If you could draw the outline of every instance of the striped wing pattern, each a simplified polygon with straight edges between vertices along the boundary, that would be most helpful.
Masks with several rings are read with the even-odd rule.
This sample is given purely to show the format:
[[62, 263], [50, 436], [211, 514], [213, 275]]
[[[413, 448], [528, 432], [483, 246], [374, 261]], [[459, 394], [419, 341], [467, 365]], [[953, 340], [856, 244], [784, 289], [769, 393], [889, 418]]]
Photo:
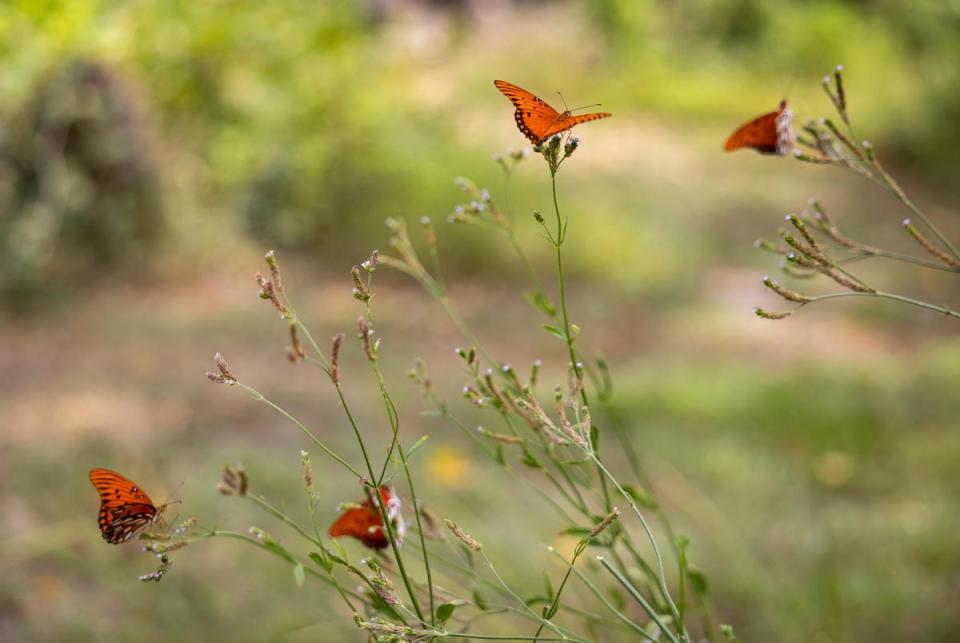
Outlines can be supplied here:
[[528, 138], [532, 144], [537, 145], [554, 135], [567, 130], [582, 123], [609, 117], [611, 113], [593, 113], [578, 115], [572, 115], [569, 111], [559, 112], [544, 101], [530, 92], [506, 81], [495, 80], [494, 85], [516, 106], [514, 117], [519, 130]]
[[98, 523], [102, 536], [108, 543], [117, 544], [125, 542], [158, 519], [164, 507], [156, 507], [147, 494], [134, 483], [117, 472], [102, 468], [95, 468], [90, 471], [90, 479], [100, 496], [101, 504], [98, 519]]

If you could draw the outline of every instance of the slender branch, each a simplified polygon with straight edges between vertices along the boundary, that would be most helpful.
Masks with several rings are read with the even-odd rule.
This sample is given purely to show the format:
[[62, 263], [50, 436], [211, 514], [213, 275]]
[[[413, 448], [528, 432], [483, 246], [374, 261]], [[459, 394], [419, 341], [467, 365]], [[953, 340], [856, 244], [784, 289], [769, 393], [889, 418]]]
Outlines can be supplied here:
[[346, 468], [357, 478], [362, 478], [362, 475], [354, 467], [328, 447], [298, 420], [288, 412], [255, 389], [237, 380], [236, 384], [248, 392], [255, 400], [263, 402], [281, 414], [289, 420], [296, 426], [329, 456]]
[[[553, 631], [565, 640], [571, 640], [564, 635], [562, 631], [551, 621], [537, 614], [529, 606], [524, 600], [511, 589], [504, 579], [500, 576], [492, 562], [481, 549], [479, 553], [483, 560], [494, 576], [501, 585], [516, 601], [520, 603], [523, 607], [533, 618]], [[572, 640], [586, 641], [577, 637]]]
[[680, 630], [683, 631], [684, 626], [679, 620], [679, 611], [671, 596], [666, 584], [666, 577], [662, 557], [654, 535], [648, 523], [637, 507], [633, 498], [623, 489], [619, 483], [599, 460], [595, 453], [591, 449], [588, 454], [616, 488], [619, 493], [626, 499], [634, 513], [638, 517], [652, 547], [658, 567], [658, 572], [660, 587]]
[[[385, 410], [392, 433], [392, 440], [379, 478], [375, 479], [378, 490], [383, 480], [392, 451], [395, 447], [400, 458], [410, 493], [412, 506], [423, 551], [423, 558], [428, 590], [428, 595], [431, 625], [436, 625], [434, 588], [432, 575], [421, 523], [421, 518], [413, 478], [409, 468], [405, 452], [399, 437], [399, 414], [385, 383], [382, 372], [379, 367], [379, 353], [375, 350], [369, 362], [376, 376], [378, 389], [384, 402]], [[368, 320], [372, 320], [372, 311], [369, 298], [365, 303]], [[368, 291], [372, 289], [372, 273], [369, 273], [367, 283]], [[439, 256], [434, 258], [439, 266]], [[431, 247], [436, 248], [434, 243]]]
[[658, 640], [652, 636], [640, 625], [633, 621], [614, 606], [601, 590], [598, 589], [594, 583], [572, 564], [561, 556], [559, 552], [553, 550], [554, 554], [567, 565], [590, 590], [620, 621], [624, 623], [642, 637], [654, 643]]
[[[557, 169], [552, 167], [551, 174], [551, 189], [557, 225], [557, 235], [554, 243], [556, 250], [557, 268], [561, 310], [563, 326], [563, 332], [572, 368], [577, 379], [581, 379], [583, 375], [582, 365], [578, 361], [574, 347], [574, 338], [571, 334], [565, 291], [565, 281], [562, 257], [562, 247], [566, 234], [566, 223], [562, 219], [558, 203], [556, 179]], [[612, 504], [606, 482], [602, 475], [598, 475], [603, 493], [605, 511], [610, 512]], [[584, 406], [589, 406], [585, 387], [580, 387], [580, 396]]]
[[614, 576], [643, 608], [664, 634], [669, 638], [672, 643], [680, 643], [675, 634], [665, 625], [656, 612], [639, 591], [630, 583], [628, 579], [601, 556], [597, 556], [597, 560]]
[[881, 291], [871, 292], [859, 292], [844, 291], [840, 292], [829, 293], [811, 298], [811, 301], [800, 304], [793, 310], [798, 310], [803, 307], [817, 301], [839, 298], [852, 297], [863, 297], [887, 299], [904, 303], [936, 312], [951, 317], [960, 318], [960, 312], [955, 311], [946, 305], [939, 306], [908, 297], [891, 293]]

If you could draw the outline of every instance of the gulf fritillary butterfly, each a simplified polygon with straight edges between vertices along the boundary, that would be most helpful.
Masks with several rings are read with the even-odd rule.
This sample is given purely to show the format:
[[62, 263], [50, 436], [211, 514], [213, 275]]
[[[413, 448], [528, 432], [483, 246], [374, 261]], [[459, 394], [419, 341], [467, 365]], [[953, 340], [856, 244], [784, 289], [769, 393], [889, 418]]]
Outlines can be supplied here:
[[727, 140], [724, 147], [727, 152], [743, 147], [752, 148], [763, 154], [775, 154], [783, 156], [789, 154], [795, 145], [796, 141], [792, 126], [792, 120], [793, 114], [786, 100], [782, 100], [776, 111], [762, 115], [739, 127]]
[[156, 522], [167, 505], [155, 506], [147, 494], [131, 481], [120, 474], [105, 468], [94, 468], [89, 473], [90, 479], [99, 493], [101, 501], [98, 522], [102, 536], [108, 543], [115, 544], [126, 542], [147, 526]]
[[592, 113], [577, 115], [572, 115], [570, 111], [559, 112], [544, 101], [528, 91], [508, 82], [496, 79], [493, 84], [516, 106], [515, 120], [519, 129], [534, 145], [538, 145], [550, 137], [582, 123], [609, 117], [611, 113]]
[[[328, 532], [331, 537], [349, 536], [356, 538], [368, 547], [375, 549], [385, 549], [389, 544], [388, 533], [384, 527], [379, 510], [372, 505], [372, 494], [358, 506], [351, 507], [338, 517], [330, 527]], [[386, 509], [388, 517], [395, 526], [398, 541], [402, 541], [405, 531], [405, 524], [400, 513], [401, 502], [393, 488], [384, 485], [380, 487], [380, 495]]]

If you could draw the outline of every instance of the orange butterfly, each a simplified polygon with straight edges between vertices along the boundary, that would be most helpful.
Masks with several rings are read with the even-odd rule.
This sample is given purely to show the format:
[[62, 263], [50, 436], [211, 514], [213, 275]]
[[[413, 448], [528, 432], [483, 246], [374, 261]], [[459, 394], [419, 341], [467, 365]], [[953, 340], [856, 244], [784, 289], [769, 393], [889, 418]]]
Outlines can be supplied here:
[[795, 145], [796, 141], [792, 126], [793, 114], [786, 100], [781, 100], [778, 110], [758, 117], [738, 128], [727, 140], [724, 147], [727, 152], [740, 148], [746, 147], [755, 149], [763, 154], [775, 154], [783, 156], [789, 154]]
[[101, 501], [98, 522], [103, 537], [108, 543], [115, 544], [122, 543], [130, 539], [144, 528], [156, 522], [168, 504], [155, 506], [147, 494], [131, 481], [120, 474], [104, 468], [94, 468], [89, 473], [91, 481], [99, 493]]
[[[330, 527], [328, 532], [331, 537], [350, 536], [359, 539], [366, 546], [375, 549], [383, 549], [389, 545], [388, 533], [383, 524], [379, 509], [373, 506], [372, 499], [372, 494], [368, 493], [368, 498], [359, 505], [351, 507], [338, 517]], [[380, 487], [380, 495], [387, 512], [388, 519], [395, 525], [395, 532], [400, 543], [406, 530], [400, 511], [401, 502], [393, 488], [384, 485]]]
[[609, 117], [611, 113], [591, 113], [573, 116], [569, 110], [561, 113], [533, 94], [511, 83], [495, 79], [494, 84], [516, 107], [515, 120], [519, 129], [534, 145], [538, 145], [550, 137], [582, 123]]

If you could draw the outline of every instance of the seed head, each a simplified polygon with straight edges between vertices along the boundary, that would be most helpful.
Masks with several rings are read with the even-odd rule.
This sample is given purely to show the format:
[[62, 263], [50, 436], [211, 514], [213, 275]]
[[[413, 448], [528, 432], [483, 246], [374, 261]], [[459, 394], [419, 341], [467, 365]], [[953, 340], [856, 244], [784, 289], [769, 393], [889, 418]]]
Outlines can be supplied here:
[[444, 521], [447, 527], [452, 531], [454, 535], [470, 549], [474, 551], [479, 551], [482, 549], [482, 545], [475, 539], [464, 531], [455, 523], [449, 519], [445, 519]]

